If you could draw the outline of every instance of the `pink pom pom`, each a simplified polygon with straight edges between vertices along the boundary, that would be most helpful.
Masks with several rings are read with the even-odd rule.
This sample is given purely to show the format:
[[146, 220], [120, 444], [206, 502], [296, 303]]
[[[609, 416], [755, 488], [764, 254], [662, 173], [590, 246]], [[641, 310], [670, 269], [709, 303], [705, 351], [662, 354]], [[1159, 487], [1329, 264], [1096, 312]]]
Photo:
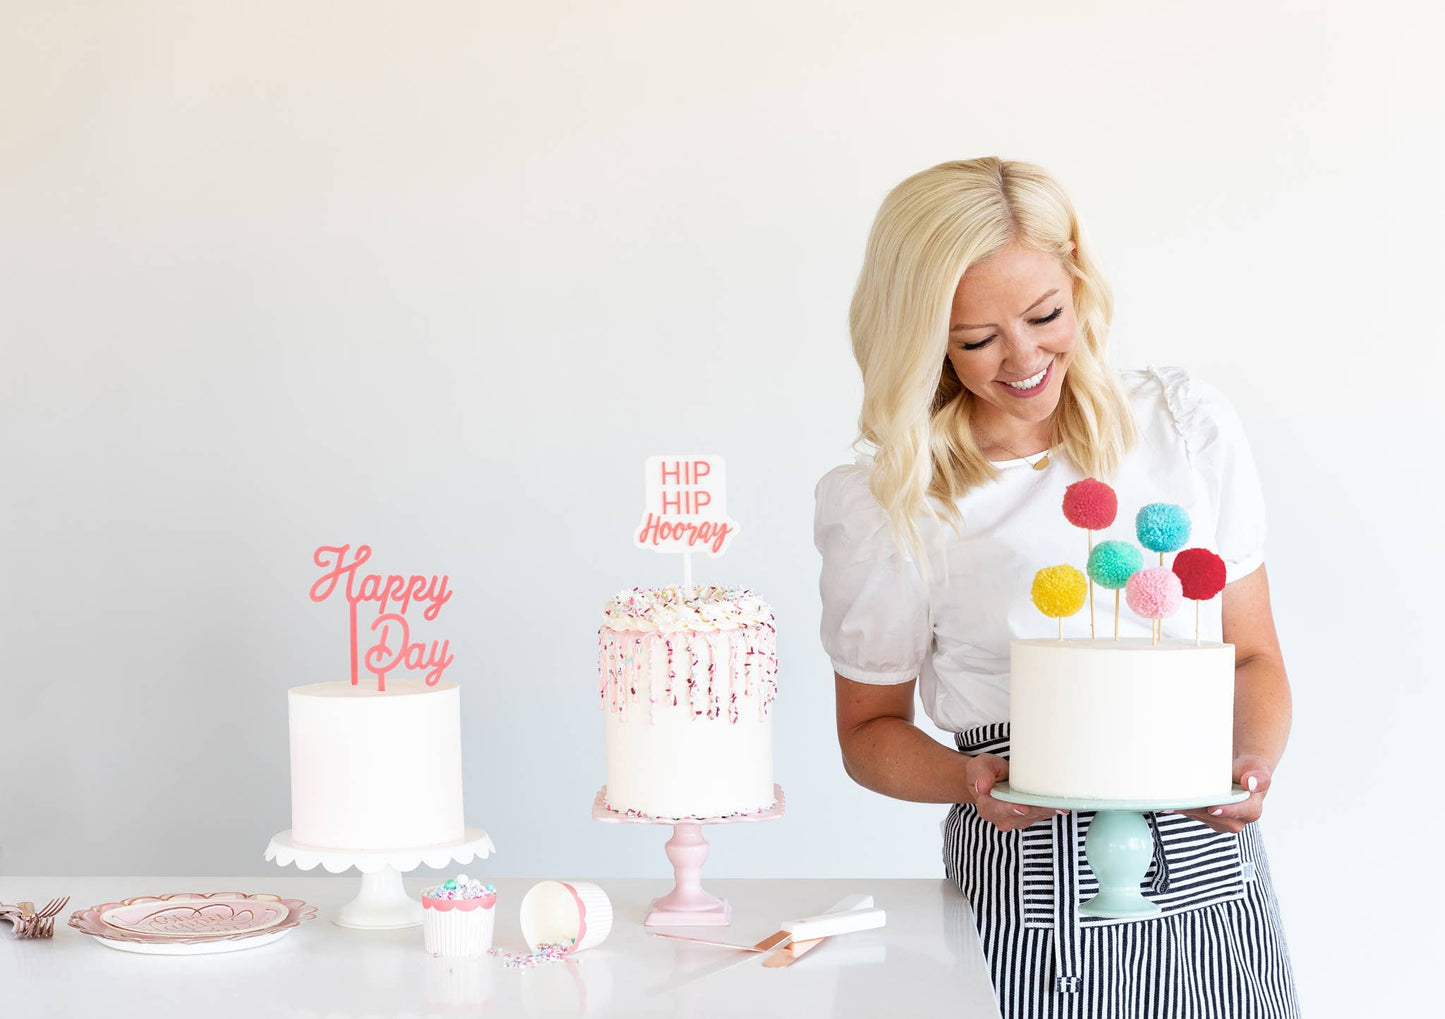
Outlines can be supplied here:
[[1118, 506], [1117, 495], [1109, 485], [1094, 478], [1087, 478], [1067, 486], [1063, 501], [1063, 511], [1068, 521], [1076, 526], [1090, 530], [1101, 530], [1110, 526], [1116, 518]]
[[1226, 583], [1227, 573], [1225, 562], [1216, 554], [1203, 548], [1190, 548], [1177, 553], [1172, 565], [1173, 571], [1181, 580], [1184, 597], [1194, 600], [1209, 600], [1222, 591]]
[[1181, 580], [1170, 569], [1156, 567], [1138, 571], [1130, 577], [1126, 585], [1126, 601], [1131, 610], [1142, 617], [1150, 619], [1161, 619], [1173, 614], [1180, 607], [1183, 597]]

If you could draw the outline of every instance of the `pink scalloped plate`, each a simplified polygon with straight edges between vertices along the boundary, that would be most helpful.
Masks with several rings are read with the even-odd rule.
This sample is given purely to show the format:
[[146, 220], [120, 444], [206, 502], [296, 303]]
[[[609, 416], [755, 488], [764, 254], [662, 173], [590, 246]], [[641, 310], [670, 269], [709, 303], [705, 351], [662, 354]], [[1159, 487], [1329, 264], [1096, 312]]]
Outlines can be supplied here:
[[137, 901], [101, 912], [100, 920], [107, 926], [135, 934], [196, 937], [248, 936], [273, 927], [286, 919], [289, 909], [279, 901], [260, 900], [218, 894], [201, 899], [175, 898], [160, 902], [147, 900]]
[[168, 954], [188, 954], [206, 951], [229, 951], [252, 946], [229, 943], [253, 940], [267, 944], [303, 922], [315, 918], [316, 908], [296, 899], [283, 899], [276, 895], [233, 892], [177, 893], [160, 896], [143, 896], [98, 905], [72, 913], [68, 924], [82, 934], [90, 935], [110, 946], [135, 951], [166, 950]]

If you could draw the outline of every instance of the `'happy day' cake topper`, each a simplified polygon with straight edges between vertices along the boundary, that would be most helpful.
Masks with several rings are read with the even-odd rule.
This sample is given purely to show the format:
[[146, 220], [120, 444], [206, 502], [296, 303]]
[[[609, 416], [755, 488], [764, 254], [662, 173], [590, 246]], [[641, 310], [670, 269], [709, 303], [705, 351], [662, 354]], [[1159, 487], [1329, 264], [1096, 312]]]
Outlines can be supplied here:
[[721, 456], [700, 454], [650, 456], [645, 465], [646, 514], [634, 539], [636, 546], [666, 553], [681, 553], [684, 558], [684, 586], [691, 586], [691, 552], [701, 549], [713, 557], [721, 556], [738, 529], [737, 523], [726, 516], [725, 464]]
[[[447, 576], [359, 574], [359, 568], [371, 558], [371, 546], [359, 545], [348, 561], [351, 545], [317, 547], [313, 557], [314, 564], [326, 571], [309, 589], [312, 602], [325, 602], [344, 576], [350, 623], [350, 672], [352, 685], [359, 684], [359, 664], [376, 677], [378, 691], [384, 692], [386, 676], [395, 669], [425, 670], [425, 684], [436, 685], [455, 657], [449, 652], [449, 640], [432, 641], [429, 646], [420, 641], [413, 642], [406, 612], [417, 603], [425, 604], [421, 618], [433, 622], [452, 594]], [[377, 614], [369, 626], [377, 641], [361, 654], [358, 638], [358, 606], [365, 601], [377, 603]]]

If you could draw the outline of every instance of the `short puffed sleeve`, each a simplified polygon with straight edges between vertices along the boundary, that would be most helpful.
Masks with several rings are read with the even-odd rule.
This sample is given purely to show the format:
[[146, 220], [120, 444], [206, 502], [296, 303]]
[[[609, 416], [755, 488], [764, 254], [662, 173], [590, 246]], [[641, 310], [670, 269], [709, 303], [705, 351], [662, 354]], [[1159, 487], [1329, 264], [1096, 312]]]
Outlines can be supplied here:
[[1242, 422], [1228, 398], [1216, 388], [1177, 366], [1151, 369], [1162, 385], [1166, 406], [1184, 440], [1192, 466], [1209, 491], [1216, 516], [1215, 550], [1226, 563], [1228, 582], [1243, 578], [1264, 563], [1265, 513], [1264, 499], [1256, 465]]
[[822, 556], [820, 587], [822, 604], [821, 639], [837, 673], [849, 679], [876, 685], [900, 684], [916, 678], [932, 641], [927, 589], [916, 563], [894, 545], [888, 515], [869, 489], [867, 465], [838, 467], [823, 477], [815, 489], [815, 543]]

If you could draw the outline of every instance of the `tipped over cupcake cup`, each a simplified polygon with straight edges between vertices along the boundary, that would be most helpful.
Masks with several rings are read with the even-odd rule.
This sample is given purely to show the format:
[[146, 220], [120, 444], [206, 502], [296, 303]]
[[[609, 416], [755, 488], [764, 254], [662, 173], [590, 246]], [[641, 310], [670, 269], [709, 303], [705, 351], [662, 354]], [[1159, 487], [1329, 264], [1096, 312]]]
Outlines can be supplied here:
[[521, 926], [524, 939], [534, 952], [548, 945], [559, 945], [566, 954], [601, 945], [611, 931], [613, 912], [609, 898], [598, 885], [587, 882], [563, 882], [550, 880], [540, 882], [529, 889], [521, 904]]
[[495, 921], [496, 894], [493, 886], [470, 880], [464, 875], [422, 892], [424, 944], [427, 952], [436, 957], [477, 957], [486, 955], [492, 946]]

